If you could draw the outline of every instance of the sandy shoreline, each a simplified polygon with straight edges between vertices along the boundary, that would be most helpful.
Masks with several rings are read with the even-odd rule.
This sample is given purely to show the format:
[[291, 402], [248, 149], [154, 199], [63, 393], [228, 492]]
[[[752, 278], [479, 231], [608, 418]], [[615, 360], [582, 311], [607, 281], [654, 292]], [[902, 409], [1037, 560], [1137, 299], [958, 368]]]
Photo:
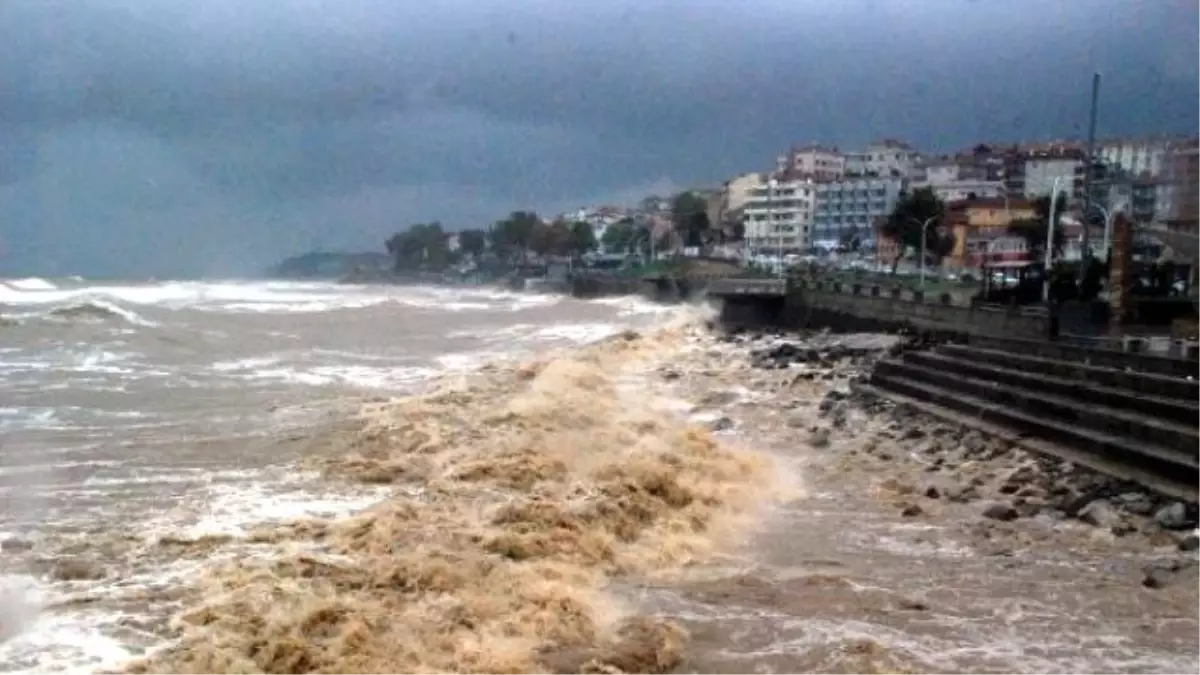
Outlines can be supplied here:
[[[171, 632], [182, 641], [128, 668], [137, 672], [640, 671], [984, 672], [1066, 670], [1167, 671], [1196, 665], [1196, 570], [1185, 532], [1162, 530], [1135, 494], [1084, 514], [1056, 515], [1050, 498], [1058, 483], [1085, 496], [1093, 477], [1061, 470], [962, 431], [856, 401], [849, 385], [889, 341], [880, 337], [787, 339], [809, 353], [783, 368], [763, 357], [777, 339], [723, 339], [692, 322], [641, 335], [628, 334], [522, 366], [492, 366], [410, 399], [369, 404], [358, 419], [336, 425], [319, 441], [326, 452], [311, 463], [332, 481], [391, 488], [393, 496], [356, 517], [261, 529], [242, 541], [180, 542], [202, 556], [233, 546], [252, 546], [255, 557], [223, 563], [179, 600], [186, 608]], [[1153, 574], [1159, 589], [1142, 585]]]

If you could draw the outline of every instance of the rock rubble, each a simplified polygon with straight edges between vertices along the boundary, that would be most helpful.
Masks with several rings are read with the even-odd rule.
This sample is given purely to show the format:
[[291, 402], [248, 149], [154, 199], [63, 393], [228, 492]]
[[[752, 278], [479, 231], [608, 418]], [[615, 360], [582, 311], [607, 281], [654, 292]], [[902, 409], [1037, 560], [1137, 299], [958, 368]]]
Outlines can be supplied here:
[[[921, 349], [920, 342], [890, 335], [861, 335], [742, 333], [720, 337], [723, 371], [755, 394], [754, 401], [717, 391], [704, 397], [704, 407], [715, 409], [713, 428], [750, 428], [763, 423], [779, 425], [781, 435], [795, 439], [796, 446], [822, 455], [826, 463], [869, 476], [886, 475], [887, 490], [904, 499], [895, 503], [897, 515], [909, 519], [938, 519], [945, 509], [965, 509], [974, 516], [983, 549], [997, 555], [1012, 555], [1022, 527], [1049, 527], [1052, 532], [1081, 532], [1088, 542], [1103, 546], [1109, 542], [1184, 555], [1183, 562], [1160, 564], [1147, 588], [1159, 588], [1196, 558], [1197, 505], [1168, 500], [1127, 481], [1120, 481], [1059, 459], [1030, 453], [1006, 440], [933, 418], [913, 409], [865, 395], [859, 388], [878, 359], [905, 349]], [[679, 373], [667, 370], [663, 379], [679, 379]], [[757, 416], [759, 423], [742, 422], [745, 415]], [[721, 377], [716, 369], [707, 374]]]

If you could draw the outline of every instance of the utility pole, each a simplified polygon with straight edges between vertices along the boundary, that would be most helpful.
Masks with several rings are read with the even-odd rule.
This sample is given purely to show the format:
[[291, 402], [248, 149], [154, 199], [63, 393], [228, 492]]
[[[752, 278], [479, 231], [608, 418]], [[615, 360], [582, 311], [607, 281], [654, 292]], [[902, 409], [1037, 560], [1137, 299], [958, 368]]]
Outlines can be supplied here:
[[1092, 84], [1085, 170], [1083, 188], [1083, 222], [1082, 245], [1080, 271], [1080, 281], [1085, 278], [1091, 259], [1090, 234], [1090, 227], [1088, 219], [1091, 210], [1092, 198], [1092, 178], [1095, 167], [1095, 140], [1099, 91], [1101, 77], [1099, 73], [1095, 72], [1092, 79]]

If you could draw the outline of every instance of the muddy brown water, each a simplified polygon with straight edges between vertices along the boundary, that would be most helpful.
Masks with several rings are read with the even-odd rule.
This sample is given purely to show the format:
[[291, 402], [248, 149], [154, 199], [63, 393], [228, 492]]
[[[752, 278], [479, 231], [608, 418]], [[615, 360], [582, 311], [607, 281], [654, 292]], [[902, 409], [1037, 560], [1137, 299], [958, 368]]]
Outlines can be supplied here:
[[[679, 313], [632, 300], [593, 302], [487, 291], [253, 283], [139, 284], [100, 288], [81, 283], [7, 285], [0, 312], [19, 323], [4, 326], [0, 352], [0, 540], [0, 671], [69, 672], [116, 667], [179, 636], [167, 623], [192, 603], [185, 590], [215, 566], [279, 552], [264, 542], [247, 542], [247, 532], [301, 518], [333, 522], [395, 495], [388, 486], [330, 480], [300, 467], [339, 452], [330, 431], [365, 402], [415, 391], [441, 372], [470, 370], [489, 360], [536, 357], [630, 327], [648, 329]], [[689, 672], [1194, 672], [1197, 668], [1195, 582], [1167, 594], [1140, 588], [1139, 570], [1164, 552], [1102, 545], [1061, 523], [1021, 523], [1028, 531], [1002, 555], [981, 544], [978, 515], [965, 505], [906, 519], [874, 490], [885, 467], [837, 465], [832, 450], [815, 451], [775, 416], [767, 399], [752, 403], [754, 386], [741, 372], [726, 372], [735, 359], [696, 328], [680, 339], [682, 380], [667, 385], [671, 395], [695, 401], [720, 389], [737, 393], [711, 398], [737, 425], [716, 436], [730, 445], [767, 453], [803, 482], [803, 494], [768, 506], [732, 543], [664, 578], [618, 575], [604, 586], [618, 605], [683, 627], [691, 635], [674, 670]]]

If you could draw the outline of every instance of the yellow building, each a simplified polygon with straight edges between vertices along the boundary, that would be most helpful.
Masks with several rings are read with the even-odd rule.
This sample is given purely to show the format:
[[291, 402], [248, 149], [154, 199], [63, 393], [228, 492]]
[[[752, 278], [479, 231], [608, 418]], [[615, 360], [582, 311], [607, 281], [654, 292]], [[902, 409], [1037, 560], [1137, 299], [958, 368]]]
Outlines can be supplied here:
[[[1012, 224], [1021, 221], [1032, 221], [1038, 218], [1036, 208], [1032, 202], [1022, 199], [989, 198], [949, 203], [946, 210], [948, 224], [955, 243], [945, 263], [954, 267], [975, 267], [988, 251], [996, 249], [995, 243], [1003, 243], [1000, 249], [1016, 254], [1023, 238], [1012, 236], [1009, 230]], [[1000, 242], [1008, 239], [1014, 239], [1014, 242]]]

